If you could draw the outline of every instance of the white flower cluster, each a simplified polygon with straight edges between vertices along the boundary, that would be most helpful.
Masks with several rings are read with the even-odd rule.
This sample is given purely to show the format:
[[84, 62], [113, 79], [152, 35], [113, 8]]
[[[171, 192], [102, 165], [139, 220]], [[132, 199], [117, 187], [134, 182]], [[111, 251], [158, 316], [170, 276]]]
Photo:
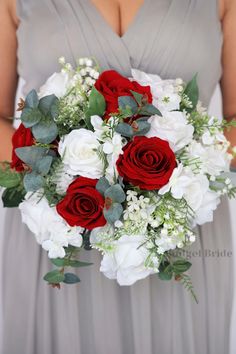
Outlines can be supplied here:
[[50, 207], [45, 197], [42, 197], [42, 193], [38, 192], [33, 194], [28, 192], [24, 201], [19, 206], [22, 216], [22, 220], [28, 227], [35, 236], [38, 243], [42, 245], [43, 248], [48, 251], [49, 258], [62, 258], [66, 256], [65, 247], [71, 245], [77, 247], [81, 247], [83, 241], [82, 236], [83, 229], [80, 227], [70, 227], [60, 216], [54, 208]]
[[78, 126], [78, 123], [85, 119], [85, 113], [88, 102], [88, 98], [91, 90], [95, 83], [95, 82], [99, 75], [99, 71], [94, 65], [93, 60], [89, 58], [83, 58], [79, 59], [78, 67], [75, 70], [70, 63], [66, 63], [65, 58], [63, 57], [58, 60], [62, 67], [61, 71], [53, 74], [39, 90], [39, 97], [41, 98], [48, 95], [54, 94], [60, 101], [60, 113], [56, 120], [58, 124], [60, 124], [65, 127], [74, 128]]

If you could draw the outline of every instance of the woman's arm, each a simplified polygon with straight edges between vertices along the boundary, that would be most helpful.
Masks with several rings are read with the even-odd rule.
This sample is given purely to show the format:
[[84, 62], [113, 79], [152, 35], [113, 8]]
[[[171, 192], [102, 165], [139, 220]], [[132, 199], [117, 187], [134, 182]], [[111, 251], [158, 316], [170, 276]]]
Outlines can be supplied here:
[[9, 160], [11, 159], [11, 138], [14, 131], [12, 125], [12, 121], [6, 118], [13, 117], [14, 111], [14, 105], [17, 83], [18, 79], [16, 66], [17, 66], [16, 52], [17, 48], [16, 32], [17, 28], [17, 22], [15, 5], [16, 5], [14, 0], [0, 0], [0, 161]]
[[[221, 0], [221, 15], [223, 32], [224, 40], [222, 58], [223, 69], [223, 73], [221, 81], [221, 86], [223, 98], [223, 111], [225, 119], [236, 119], [236, 0]], [[228, 140], [231, 142], [232, 146], [236, 146], [236, 128], [231, 128], [230, 131], [226, 131], [225, 134]], [[236, 157], [232, 163], [232, 167], [236, 168]]]

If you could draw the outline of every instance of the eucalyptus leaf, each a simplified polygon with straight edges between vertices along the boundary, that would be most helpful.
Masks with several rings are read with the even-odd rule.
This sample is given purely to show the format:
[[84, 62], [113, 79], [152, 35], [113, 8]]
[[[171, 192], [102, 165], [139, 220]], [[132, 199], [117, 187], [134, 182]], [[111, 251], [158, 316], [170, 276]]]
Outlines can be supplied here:
[[20, 159], [22, 161], [29, 166], [34, 169], [36, 164], [38, 160], [42, 159], [43, 157], [47, 155], [48, 149], [43, 147], [33, 146], [28, 147], [16, 148], [15, 151], [16, 154]]
[[34, 89], [29, 92], [30, 93], [26, 96], [25, 103], [25, 107], [32, 108], [37, 108], [38, 106], [39, 101], [37, 92]]
[[134, 130], [134, 135], [137, 136], [143, 136], [148, 133], [151, 127], [151, 124], [149, 122], [145, 121], [136, 121], [136, 122], [138, 126], [138, 128], [135, 132]]
[[118, 104], [121, 111], [125, 110], [127, 107], [131, 108], [132, 113], [135, 114], [137, 111], [138, 107], [137, 103], [134, 99], [133, 97], [129, 96], [121, 96], [119, 97], [118, 98]]
[[77, 260], [69, 260], [68, 262], [68, 266], [76, 268], [85, 267], [93, 265], [93, 263], [79, 261]]
[[41, 143], [45, 144], [49, 144], [54, 141], [57, 137], [58, 133], [58, 129], [56, 124], [53, 120], [48, 117], [40, 121], [37, 125], [33, 126], [32, 131], [33, 134], [36, 140]]
[[133, 129], [129, 124], [125, 123], [120, 123], [116, 126], [115, 131], [125, 137], [133, 137], [134, 135], [134, 131]]
[[48, 173], [51, 167], [53, 161], [53, 157], [51, 156], [46, 156], [41, 159], [37, 161], [36, 160], [35, 168], [38, 173], [44, 176], [46, 176]]
[[130, 90], [130, 91], [134, 97], [139, 106], [143, 105], [142, 104], [143, 96], [143, 94], [141, 94], [132, 90]]
[[19, 205], [24, 199], [26, 193], [24, 190], [20, 190], [16, 188], [8, 188], [6, 189], [5, 189], [2, 195], [3, 206], [7, 208], [9, 208], [18, 207]]
[[68, 259], [56, 258], [58, 259], [51, 259], [51, 261], [55, 266], [60, 267], [72, 267], [76, 268], [89, 266], [93, 264], [93, 263], [84, 262], [76, 260], [72, 260]]
[[151, 104], [147, 104], [141, 108], [140, 113], [140, 114], [150, 116], [155, 115], [162, 116], [161, 112], [153, 105]]
[[75, 274], [71, 273], [66, 273], [64, 274], [64, 278], [63, 282], [67, 284], [75, 284], [80, 282], [80, 281], [79, 277]]
[[96, 189], [100, 192], [98, 193], [101, 193], [103, 196], [105, 192], [110, 186], [110, 183], [108, 181], [105, 177], [101, 177], [97, 183], [96, 185]]
[[48, 273], [44, 276], [44, 280], [50, 283], [51, 284], [57, 284], [63, 282], [65, 278], [65, 275], [61, 272], [58, 270], [54, 270]]
[[51, 111], [55, 111], [54, 110], [59, 101], [57, 97], [53, 94], [51, 95], [46, 96], [42, 98], [41, 98], [39, 102], [39, 106], [38, 106], [40, 110], [43, 114], [45, 116], [49, 116], [47, 115], [51, 114]]
[[187, 85], [184, 91], [184, 95], [185, 93], [189, 98], [192, 103], [192, 108], [187, 110], [191, 111], [196, 108], [198, 102], [199, 96], [199, 90], [197, 82], [197, 73], [193, 78]]
[[40, 112], [38, 108], [33, 108], [25, 107], [22, 112], [21, 116], [21, 120], [23, 124], [26, 128], [30, 128], [37, 124], [38, 123], [43, 119], [43, 116], [41, 112]]
[[119, 220], [123, 212], [123, 208], [121, 204], [117, 203], [113, 203], [110, 207], [109, 209], [104, 208], [104, 211], [103, 211], [105, 219], [106, 219], [108, 223], [112, 224]]
[[111, 198], [113, 202], [118, 203], [122, 203], [126, 200], [126, 196], [122, 188], [119, 184], [115, 184], [108, 188], [105, 192], [105, 198]]
[[27, 192], [36, 191], [43, 187], [44, 183], [44, 178], [40, 175], [33, 171], [34, 172], [28, 173], [24, 176], [23, 182], [25, 189]]

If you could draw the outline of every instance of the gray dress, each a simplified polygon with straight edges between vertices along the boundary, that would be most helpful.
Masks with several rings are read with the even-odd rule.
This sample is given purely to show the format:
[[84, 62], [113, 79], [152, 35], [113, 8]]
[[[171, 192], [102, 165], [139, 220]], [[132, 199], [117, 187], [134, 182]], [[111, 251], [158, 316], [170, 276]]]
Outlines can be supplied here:
[[[93, 267], [78, 271], [82, 281], [80, 285], [64, 287], [60, 291], [50, 288], [41, 278], [51, 267], [46, 254], [36, 243], [33, 236], [22, 223], [17, 210], [8, 211], [6, 220], [2, 261], [3, 283], [0, 287], [4, 303], [4, 333], [1, 354], [198, 354], [229, 354], [229, 333], [232, 299], [232, 258], [228, 252], [232, 251], [228, 204], [224, 201], [215, 214], [215, 221], [199, 229], [199, 237], [190, 254], [193, 265], [191, 274], [199, 300], [198, 306], [178, 282], [162, 282], [154, 275], [129, 287], [119, 287], [115, 281], [107, 280], [99, 271], [100, 255], [95, 251], [81, 253], [81, 259], [94, 262]], [[73, 64], [78, 57], [95, 56], [104, 69], [113, 68], [126, 75], [130, 74], [131, 67], [158, 74], [165, 78], [181, 77], [188, 81], [197, 71], [203, 103], [207, 105], [221, 74], [220, 58], [221, 54], [222, 35], [217, 13], [217, 0], [146, 0], [129, 28], [122, 38], [116, 35], [89, 0], [18, 0], [18, 14], [21, 21], [18, 33], [18, 73], [26, 82], [24, 92], [40, 86], [51, 73], [59, 69], [57, 58], [63, 55]]]

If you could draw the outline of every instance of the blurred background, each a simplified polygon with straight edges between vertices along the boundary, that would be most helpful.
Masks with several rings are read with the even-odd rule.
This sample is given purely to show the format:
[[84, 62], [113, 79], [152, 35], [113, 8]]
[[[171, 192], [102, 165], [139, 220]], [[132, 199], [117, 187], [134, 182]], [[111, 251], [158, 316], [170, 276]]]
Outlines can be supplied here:
[[[236, 200], [229, 201], [230, 205], [230, 211], [231, 221], [233, 232], [233, 241], [234, 243], [232, 253], [233, 251], [234, 267], [235, 270], [234, 275], [234, 304], [233, 308], [231, 328], [229, 328], [231, 335], [231, 354], [236, 354], [236, 335], [235, 337], [236, 329], [236, 213], [235, 215], [236, 207]], [[222, 116], [222, 103], [220, 89], [221, 88], [217, 87], [212, 99], [209, 110], [210, 114], [220, 117]], [[3, 237], [2, 238], [3, 232], [4, 219], [5, 211], [3, 208], [0, 199], [0, 261], [2, 258], [1, 256], [4, 251], [2, 243]], [[0, 342], [1, 340], [2, 330], [3, 326], [2, 315], [1, 288], [0, 291]], [[20, 97], [21, 95], [21, 88], [23, 83], [21, 80], [20, 83], [17, 96]], [[235, 185], [236, 183], [236, 172], [233, 176]], [[0, 278], [2, 273], [0, 272]], [[16, 296], [13, 293], [12, 296]], [[1, 285], [1, 278], [0, 283]], [[227, 291], [227, 289], [224, 290]]]

